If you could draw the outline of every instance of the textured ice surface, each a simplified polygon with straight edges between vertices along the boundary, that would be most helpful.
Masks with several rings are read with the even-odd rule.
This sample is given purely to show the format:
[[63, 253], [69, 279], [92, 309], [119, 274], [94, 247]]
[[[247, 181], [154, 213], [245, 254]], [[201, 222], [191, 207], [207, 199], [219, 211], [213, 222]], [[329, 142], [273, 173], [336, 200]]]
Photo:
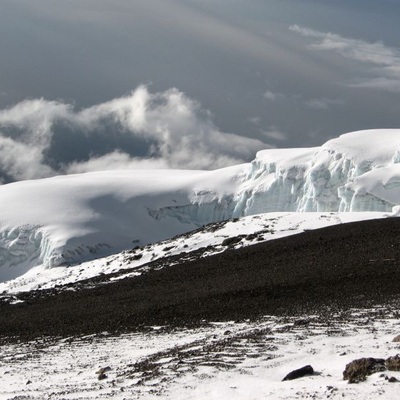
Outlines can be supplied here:
[[390, 211], [400, 203], [400, 130], [369, 130], [349, 133], [332, 140], [317, 148], [264, 150], [258, 153], [253, 162], [214, 171], [180, 171], [176, 170], [128, 171], [109, 171], [14, 183], [0, 187], [0, 282], [20, 275], [34, 266], [43, 264], [47, 268], [81, 262], [114, 253], [131, 247], [161, 240], [193, 229], [211, 222], [269, 212], [329, 212]]

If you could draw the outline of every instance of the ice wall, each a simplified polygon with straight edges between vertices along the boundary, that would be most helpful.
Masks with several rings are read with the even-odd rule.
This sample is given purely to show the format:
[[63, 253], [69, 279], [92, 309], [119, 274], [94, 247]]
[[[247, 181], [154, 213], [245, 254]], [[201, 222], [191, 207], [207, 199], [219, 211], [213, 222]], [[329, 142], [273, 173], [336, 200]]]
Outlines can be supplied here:
[[228, 195], [220, 196], [210, 190], [208, 194], [209, 202], [202, 197], [193, 196], [189, 204], [178, 207], [168, 207], [153, 213], [159, 218], [163, 215], [186, 221], [190, 220], [198, 225], [218, 220], [269, 212], [343, 212], [376, 211], [390, 212], [392, 208], [400, 203], [400, 130], [369, 130], [349, 133], [332, 140], [317, 148], [291, 149], [273, 149], [260, 151], [250, 165], [246, 174], [239, 176], [233, 190]]
[[391, 211], [394, 206], [400, 204], [400, 130], [370, 130], [350, 133], [328, 142], [319, 148], [309, 149], [269, 150], [258, 153], [244, 190], [237, 197], [237, 214], [244, 215], [273, 211], [327, 212], [332, 211], [348, 212], [367, 211]]

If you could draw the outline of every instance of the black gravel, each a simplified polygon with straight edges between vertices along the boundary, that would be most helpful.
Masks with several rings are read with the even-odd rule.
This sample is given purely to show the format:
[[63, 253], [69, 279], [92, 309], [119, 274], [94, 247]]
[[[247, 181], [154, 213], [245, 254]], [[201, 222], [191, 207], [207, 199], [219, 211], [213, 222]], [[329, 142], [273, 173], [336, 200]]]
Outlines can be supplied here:
[[376, 304], [386, 304], [400, 299], [400, 219], [390, 218], [333, 226], [259, 244], [180, 264], [90, 289], [70, 290], [58, 293], [54, 291], [24, 294], [19, 297], [25, 302], [13, 305], [0, 303], [0, 338], [28, 340], [43, 336], [71, 336], [104, 332], [117, 333], [141, 330], [153, 325], [182, 326], [192, 326], [209, 321], [256, 319], [263, 315], [295, 315], [305, 313], [327, 313], [357, 307], [366, 307]]

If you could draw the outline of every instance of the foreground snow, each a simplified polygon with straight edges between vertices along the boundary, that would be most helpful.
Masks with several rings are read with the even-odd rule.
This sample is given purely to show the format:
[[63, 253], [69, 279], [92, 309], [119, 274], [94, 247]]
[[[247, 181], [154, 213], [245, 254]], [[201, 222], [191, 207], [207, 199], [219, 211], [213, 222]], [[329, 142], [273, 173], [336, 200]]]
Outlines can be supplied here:
[[[400, 379], [400, 372], [377, 373], [369, 377], [366, 382], [351, 385], [342, 380], [342, 373], [347, 363], [360, 357], [379, 357], [386, 358], [399, 352], [400, 345], [391, 341], [399, 333], [400, 325], [398, 317], [388, 306], [367, 310], [355, 310], [335, 315], [328, 319], [315, 316], [292, 318], [265, 317], [257, 323], [214, 323], [199, 329], [171, 331], [164, 331], [163, 327], [149, 327], [149, 332], [112, 337], [105, 333], [101, 335], [3, 346], [0, 368], [2, 383], [0, 390], [0, 399], [112, 399], [138, 398], [193, 399], [300, 399], [304, 398], [323, 399], [375, 399], [381, 396], [386, 399], [398, 399], [398, 383], [389, 383], [385, 376]], [[292, 370], [311, 363], [315, 371], [314, 375], [291, 381], [282, 382], [283, 377]], [[106, 367], [110, 368], [105, 379], [99, 381], [95, 372]]]
[[[20, 292], [41, 289], [48, 289], [85, 280], [104, 274], [111, 274], [129, 269], [126, 274], [122, 274], [112, 279], [120, 279], [130, 275], [141, 274], [145, 269], [140, 267], [151, 261], [159, 260], [168, 256], [172, 256], [206, 248], [203, 254], [204, 257], [233, 247], [237, 248], [300, 233], [306, 230], [316, 229], [343, 223], [389, 217], [391, 214], [377, 212], [331, 213], [273, 213], [261, 214], [213, 224], [185, 235], [139, 248], [75, 265], [46, 268], [43, 265], [33, 268], [25, 274], [17, 278], [0, 283], [0, 294], [7, 295]], [[241, 241], [230, 246], [222, 245], [223, 241], [229, 238], [236, 238]], [[166, 259], [165, 266], [170, 265]]]
[[388, 212], [400, 204], [400, 130], [374, 130], [349, 133], [326, 143], [319, 148], [303, 149], [277, 149], [260, 151], [253, 162], [213, 171], [189, 171], [167, 170], [135, 171], [112, 171], [73, 175], [21, 182], [0, 186], [0, 283], [15, 278], [40, 265], [47, 269], [79, 263], [116, 253], [137, 245], [141, 246], [172, 237], [212, 222], [269, 212], [356, 212], [365, 211]]

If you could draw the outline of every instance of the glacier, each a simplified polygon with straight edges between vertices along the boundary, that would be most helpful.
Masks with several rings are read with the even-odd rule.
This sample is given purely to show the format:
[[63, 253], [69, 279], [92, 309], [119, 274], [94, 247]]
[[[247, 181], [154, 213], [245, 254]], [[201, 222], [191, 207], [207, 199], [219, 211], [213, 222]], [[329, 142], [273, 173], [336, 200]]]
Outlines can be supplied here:
[[50, 268], [74, 264], [161, 240], [198, 228], [207, 223], [270, 212], [349, 212], [374, 211], [399, 214], [400, 198], [400, 129], [386, 129], [351, 132], [329, 141], [319, 147], [291, 149], [271, 149], [259, 151], [252, 162], [212, 171], [170, 170], [144, 170], [103, 171], [18, 182], [0, 186], [0, 281], [12, 279], [25, 273], [35, 266]]

